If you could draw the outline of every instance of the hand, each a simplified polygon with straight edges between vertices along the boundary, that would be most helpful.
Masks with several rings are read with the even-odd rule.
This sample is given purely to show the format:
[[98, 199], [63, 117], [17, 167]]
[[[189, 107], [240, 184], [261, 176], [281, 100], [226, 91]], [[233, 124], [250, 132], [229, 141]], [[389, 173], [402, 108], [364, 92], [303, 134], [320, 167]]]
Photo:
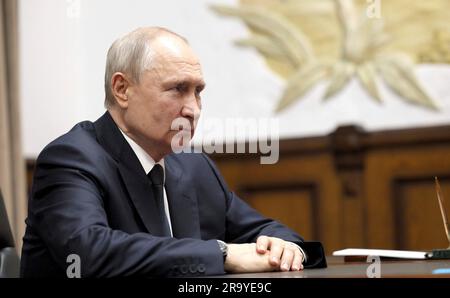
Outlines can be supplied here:
[[298, 247], [294, 243], [286, 241], [276, 237], [260, 236], [257, 240], [256, 244], [258, 254], [265, 255], [269, 252], [269, 263], [273, 266], [275, 270], [288, 271], [290, 270], [295, 271], [302, 270], [303, 268], [302, 262], [304, 257], [302, 253]]
[[225, 271], [231, 273], [260, 272], [264, 272], [276, 270], [276, 268], [270, 264], [269, 259], [269, 252], [262, 253], [258, 253], [256, 247], [256, 243], [250, 243], [246, 244], [228, 244], [228, 251], [226, 259], [224, 265]]

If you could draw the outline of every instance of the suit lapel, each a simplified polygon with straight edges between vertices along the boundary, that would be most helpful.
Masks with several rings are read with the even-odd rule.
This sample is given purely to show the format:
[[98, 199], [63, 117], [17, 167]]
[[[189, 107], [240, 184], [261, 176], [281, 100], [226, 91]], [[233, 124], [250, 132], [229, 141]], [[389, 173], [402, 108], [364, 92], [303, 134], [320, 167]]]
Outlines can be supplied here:
[[153, 192], [149, 181], [137, 157], [130, 146], [126, 141], [119, 129], [107, 111], [100, 119], [96, 121], [94, 125], [98, 139], [107, 152], [109, 152], [116, 161], [119, 171], [129, 195], [142, 221], [147, 229], [152, 235], [159, 236], [163, 235], [163, 227], [159, 220], [158, 211], [155, 200], [153, 198]]
[[182, 176], [181, 168], [177, 166], [176, 161], [169, 154], [165, 159], [166, 187], [166, 191], [168, 199], [170, 211], [173, 234], [175, 238], [194, 238], [199, 239], [201, 238], [199, 217], [197, 200], [194, 188], [187, 178]]

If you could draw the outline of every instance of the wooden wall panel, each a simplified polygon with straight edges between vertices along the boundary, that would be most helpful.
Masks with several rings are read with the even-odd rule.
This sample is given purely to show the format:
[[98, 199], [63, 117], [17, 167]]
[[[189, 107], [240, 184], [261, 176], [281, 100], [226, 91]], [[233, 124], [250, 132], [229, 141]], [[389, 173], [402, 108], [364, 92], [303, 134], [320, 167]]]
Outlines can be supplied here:
[[[317, 232], [312, 234], [312, 239], [317, 239], [323, 242], [327, 253], [347, 247], [357, 247], [397, 249], [428, 249], [447, 246], [434, 189], [434, 175], [442, 178], [444, 192], [448, 193], [447, 206], [450, 200], [450, 126], [385, 131], [368, 133], [357, 127], [339, 127], [330, 136], [280, 141], [280, 161], [273, 166], [260, 165], [257, 157], [248, 155], [226, 154], [213, 156], [227, 181], [231, 181], [230, 187], [264, 214], [268, 216], [272, 215], [274, 206], [280, 205], [275, 216], [310, 239], [311, 225], [317, 225]], [[281, 206], [292, 204], [292, 200], [305, 200], [306, 196], [317, 208], [317, 214], [313, 211], [309, 212], [310, 223], [305, 223], [290, 216], [290, 208]], [[291, 191], [304, 185], [311, 185], [318, 188], [314, 196]], [[246, 188], [255, 189], [267, 187], [278, 190], [269, 195], [264, 192], [256, 196], [245, 191]]]
[[[404, 249], [418, 249], [419, 243], [412, 238], [411, 232], [422, 230], [427, 226], [423, 221], [426, 217], [430, 220], [435, 217], [440, 218], [440, 211], [432, 208], [430, 202], [437, 203], [436, 194], [434, 190], [434, 175], [445, 179], [450, 173], [450, 143], [444, 141], [440, 144], [417, 144], [410, 147], [404, 146], [397, 148], [385, 148], [375, 149], [368, 153], [365, 172], [366, 210], [368, 227], [367, 232], [368, 236], [368, 246], [373, 247]], [[427, 239], [433, 243], [419, 245], [425, 247], [429, 247], [446, 235], [441, 232], [443, 226], [441, 222], [428, 232]], [[421, 209], [423, 213], [420, 220], [414, 226], [410, 226], [414, 221], [414, 208]], [[417, 234], [416, 239], [424, 236]], [[423, 195], [422, 201], [418, 198]]]
[[[395, 191], [395, 208], [396, 227], [395, 231], [396, 247], [414, 250], [430, 250], [434, 248], [445, 248], [449, 246], [446, 236], [436, 194], [434, 181], [425, 176], [423, 179], [402, 179], [397, 181], [394, 187]], [[450, 196], [450, 179], [447, 177], [441, 177], [440, 182], [444, 197]], [[450, 210], [450, 200], [445, 200], [446, 210]]]
[[300, 188], [296, 190], [278, 190], [274, 189], [268, 190], [253, 190], [248, 192], [245, 196], [247, 202], [253, 207], [270, 218], [277, 220], [295, 230], [307, 239], [318, 239], [317, 224], [316, 220], [317, 216], [317, 211], [315, 193], [316, 189], [314, 187]]

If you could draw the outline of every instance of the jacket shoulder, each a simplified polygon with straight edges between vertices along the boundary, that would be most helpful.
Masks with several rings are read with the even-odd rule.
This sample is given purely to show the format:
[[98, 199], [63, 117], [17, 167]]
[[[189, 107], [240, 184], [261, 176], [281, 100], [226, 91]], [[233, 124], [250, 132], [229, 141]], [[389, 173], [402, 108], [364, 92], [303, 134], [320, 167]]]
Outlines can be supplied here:
[[59, 137], [47, 145], [38, 156], [36, 164], [37, 168], [38, 168], [44, 165], [49, 166], [60, 166], [77, 168], [89, 165], [95, 166], [97, 164], [108, 155], [98, 141], [95, 132], [93, 123], [89, 121], [85, 121], [77, 124], [67, 133]]

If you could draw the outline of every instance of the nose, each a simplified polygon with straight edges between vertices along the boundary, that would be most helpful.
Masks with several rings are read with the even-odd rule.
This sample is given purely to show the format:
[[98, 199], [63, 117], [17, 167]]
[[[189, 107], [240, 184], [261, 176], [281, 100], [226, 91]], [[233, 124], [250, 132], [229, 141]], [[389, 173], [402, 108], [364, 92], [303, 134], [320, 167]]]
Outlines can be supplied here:
[[196, 122], [200, 115], [200, 111], [201, 107], [199, 102], [195, 96], [190, 96], [183, 106], [181, 112], [181, 116], [187, 118], [192, 121]]

